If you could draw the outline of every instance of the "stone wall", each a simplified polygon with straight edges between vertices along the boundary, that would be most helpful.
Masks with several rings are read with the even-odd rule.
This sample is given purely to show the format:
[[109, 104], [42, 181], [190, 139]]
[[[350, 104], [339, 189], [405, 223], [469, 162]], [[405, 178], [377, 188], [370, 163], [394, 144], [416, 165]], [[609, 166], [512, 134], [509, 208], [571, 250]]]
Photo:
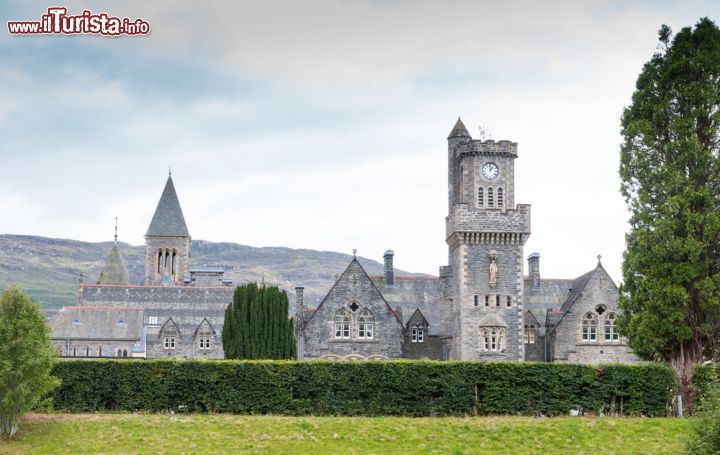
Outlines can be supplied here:
[[[611, 362], [634, 363], [638, 360], [623, 337], [616, 341], [606, 341], [604, 335], [604, 320], [612, 313], [619, 314], [617, 303], [618, 289], [602, 266], [598, 265], [578, 297], [566, 311], [553, 333], [553, 360], [577, 363], [590, 363]], [[583, 341], [582, 336], [582, 318], [588, 314], [593, 314], [597, 319], [596, 341]], [[598, 313], [597, 308], [602, 305], [602, 314]]]
[[[357, 261], [353, 260], [340, 277], [304, 328], [304, 359], [335, 358], [380, 358], [397, 359], [402, 358], [403, 326], [395, 314], [388, 306], [375, 286]], [[364, 309], [370, 310], [374, 316], [373, 339], [360, 339], [358, 331], [358, 318]], [[334, 321], [337, 310], [345, 310], [351, 319], [350, 338], [336, 338]], [[358, 306], [353, 310], [353, 301]]]

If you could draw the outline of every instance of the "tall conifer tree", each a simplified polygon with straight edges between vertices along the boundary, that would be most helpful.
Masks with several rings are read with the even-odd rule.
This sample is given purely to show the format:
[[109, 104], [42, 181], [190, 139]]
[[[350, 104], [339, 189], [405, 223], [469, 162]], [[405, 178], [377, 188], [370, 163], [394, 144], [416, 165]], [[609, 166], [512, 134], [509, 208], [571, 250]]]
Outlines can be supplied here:
[[226, 359], [294, 359], [296, 351], [292, 319], [288, 319], [288, 298], [286, 292], [274, 286], [258, 286], [255, 282], [236, 288], [232, 301], [228, 306], [225, 313], [225, 323], [223, 329], [223, 345]]

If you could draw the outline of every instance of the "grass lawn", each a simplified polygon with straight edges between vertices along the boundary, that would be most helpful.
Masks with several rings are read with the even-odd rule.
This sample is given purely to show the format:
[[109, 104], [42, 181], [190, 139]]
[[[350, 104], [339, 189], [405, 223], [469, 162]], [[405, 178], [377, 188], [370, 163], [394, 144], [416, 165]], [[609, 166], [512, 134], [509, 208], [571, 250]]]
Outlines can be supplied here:
[[275, 416], [121, 414], [31, 414], [23, 420], [16, 438], [10, 442], [0, 442], [0, 453], [90, 454], [95, 453], [215, 453], [242, 452], [309, 453], [315, 455], [325, 453], [356, 453], [360, 454], [385, 453], [561, 453], [586, 454], [609, 453], [681, 453], [689, 427], [687, 419], [648, 418], [586, 418], [570, 417], [548, 418], [514, 417], [432, 418], [283, 417]]

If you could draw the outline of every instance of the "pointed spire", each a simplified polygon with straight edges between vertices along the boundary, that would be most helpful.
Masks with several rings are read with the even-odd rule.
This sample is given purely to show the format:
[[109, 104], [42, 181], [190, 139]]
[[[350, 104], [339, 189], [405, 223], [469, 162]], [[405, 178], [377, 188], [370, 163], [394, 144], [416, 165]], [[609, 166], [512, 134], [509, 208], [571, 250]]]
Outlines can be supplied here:
[[115, 217], [115, 224], [114, 241], [115, 245], [117, 245], [118, 237], [118, 219], [119, 218]]
[[125, 264], [116, 242], [108, 254], [105, 265], [98, 279], [97, 284], [106, 285], [129, 285], [129, 275]]
[[458, 137], [462, 137], [471, 138], [471, 137], [460, 117], [458, 117], [457, 121], [449, 135], [447, 139]]
[[163, 192], [159, 201], [146, 235], [153, 236], [190, 237], [184, 218], [180, 204], [176, 193], [171, 175], [169, 175]]

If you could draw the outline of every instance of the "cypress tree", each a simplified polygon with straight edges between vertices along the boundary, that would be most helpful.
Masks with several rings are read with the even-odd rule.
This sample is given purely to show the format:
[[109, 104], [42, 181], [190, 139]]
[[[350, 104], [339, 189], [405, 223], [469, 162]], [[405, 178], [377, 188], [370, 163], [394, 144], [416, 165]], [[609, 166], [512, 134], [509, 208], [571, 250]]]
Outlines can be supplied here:
[[288, 359], [295, 358], [295, 344], [292, 319], [288, 319], [288, 300], [287, 293], [276, 286], [258, 286], [255, 282], [242, 286], [238, 286], [234, 293], [233, 300], [228, 306], [225, 312], [225, 321], [223, 329], [223, 344], [226, 359]]

